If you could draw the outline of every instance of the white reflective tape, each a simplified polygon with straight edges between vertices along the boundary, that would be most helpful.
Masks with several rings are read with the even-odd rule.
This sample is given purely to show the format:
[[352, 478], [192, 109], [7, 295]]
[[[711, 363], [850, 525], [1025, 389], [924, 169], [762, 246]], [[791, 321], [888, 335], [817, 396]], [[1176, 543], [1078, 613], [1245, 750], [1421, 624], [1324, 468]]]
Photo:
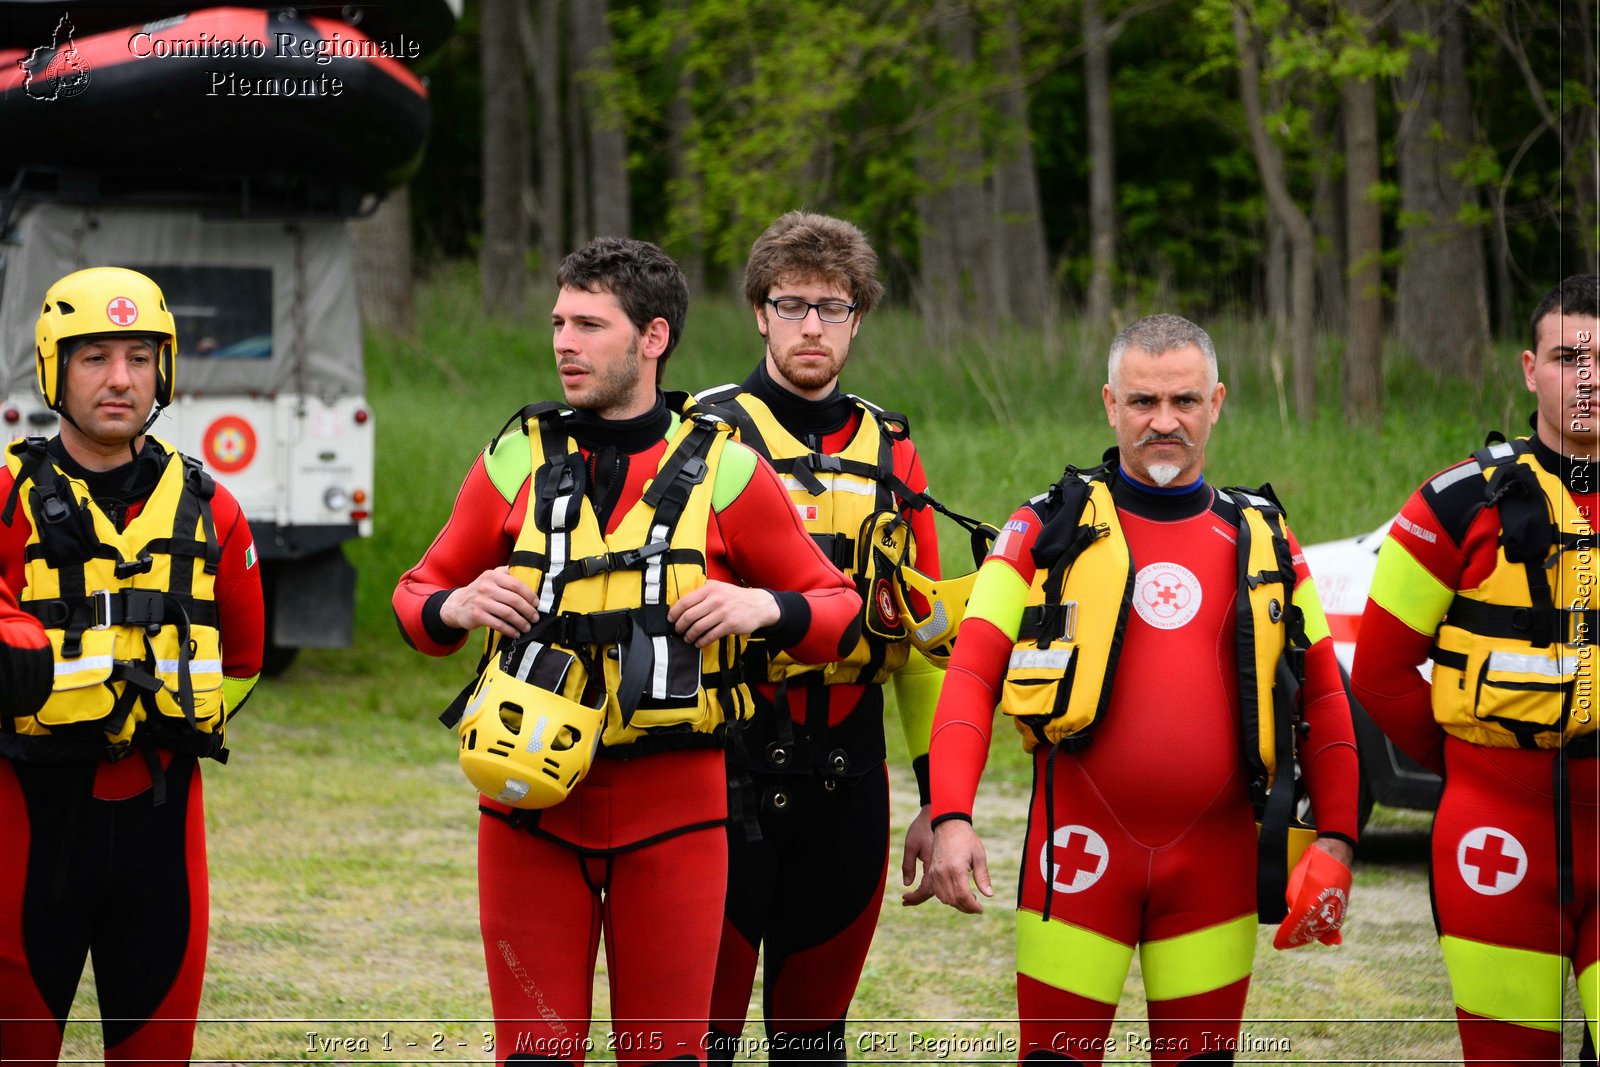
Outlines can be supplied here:
[[[190, 660], [189, 667], [191, 674], [216, 674], [221, 673], [222, 667], [221, 660]], [[157, 659], [157, 668], [159, 672], [176, 674], [180, 668], [180, 661], [175, 659]]]
[[[826, 492], [846, 492], [858, 495], [874, 495], [877, 490], [876, 483], [860, 479], [858, 476], [831, 472], [812, 472]], [[782, 480], [787, 490], [809, 492], [809, 488], [792, 475], [781, 475]]]
[[[664, 601], [663, 583], [665, 563], [668, 553], [664, 552], [648, 558], [645, 562], [641, 604], [658, 604]], [[663, 525], [658, 524], [651, 529], [647, 545], [668, 542], [670, 531]]]
[[[551, 531], [547, 544], [548, 567], [541, 585], [538, 604], [538, 609], [542, 615], [554, 610], [555, 586], [554, 577], [565, 569], [567, 563], [568, 537], [564, 530]], [[561, 501], [557, 501], [557, 507], [561, 506]]]
[[1008, 665], [1010, 670], [1027, 669], [1064, 669], [1070, 664], [1073, 649], [1022, 649], [1012, 651]]
[[1464, 479], [1482, 475], [1482, 466], [1477, 461], [1470, 461], [1440, 474], [1429, 483], [1435, 493], [1441, 493], [1452, 485]]
[[1497, 459], [1505, 458], [1512, 455], [1514, 451], [1513, 445], [1509, 442], [1502, 441], [1489, 446], [1487, 450], [1490, 456]]
[[944, 604], [941, 600], [933, 606], [933, 612], [928, 622], [916, 630], [916, 636], [919, 641], [926, 643], [938, 636], [947, 629], [949, 616]]
[[536, 754], [542, 751], [544, 747], [544, 735], [549, 722], [549, 715], [541, 715], [533, 726], [530, 738], [524, 749], [531, 754]]
[[1575, 672], [1578, 667], [1578, 656], [1560, 656], [1553, 658], [1544, 656], [1497, 651], [1489, 653], [1488, 670], [1511, 674], [1529, 674], [1550, 677], [1561, 677]]
[[520, 779], [507, 779], [504, 788], [493, 798], [501, 803], [514, 806], [526, 797], [531, 788], [529, 783]]
[[669, 695], [669, 654], [667, 637], [663, 634], [651, 638], [652, 649], [654, 658], [650, 694], [655, 699], [666, 699]]
[[513, 676], [524, 683], [529, 682], [529, 678], [537, 661], [539, 652], [545, 647], [542, 643], [535, 641], [529, 641], [522, 649]]
[[57, 677], [74, 674], [84, 671], [110, 670], [113, 662], [113, 657], [109, 655], [87, 657], [55, 662], [54, 672]]

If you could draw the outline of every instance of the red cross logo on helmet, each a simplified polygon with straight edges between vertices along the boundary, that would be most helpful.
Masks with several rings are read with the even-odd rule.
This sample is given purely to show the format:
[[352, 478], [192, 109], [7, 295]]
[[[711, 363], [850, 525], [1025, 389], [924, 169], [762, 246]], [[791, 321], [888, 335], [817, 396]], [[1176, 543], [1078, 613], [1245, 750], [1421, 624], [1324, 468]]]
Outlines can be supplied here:
[[106, 313], [109, 320], [119, 326], [126, 327], [130, 326], [139, 318], [139, 311], [137, 305], [130, 299], [120, 296], [110, 301], [107, 306]]

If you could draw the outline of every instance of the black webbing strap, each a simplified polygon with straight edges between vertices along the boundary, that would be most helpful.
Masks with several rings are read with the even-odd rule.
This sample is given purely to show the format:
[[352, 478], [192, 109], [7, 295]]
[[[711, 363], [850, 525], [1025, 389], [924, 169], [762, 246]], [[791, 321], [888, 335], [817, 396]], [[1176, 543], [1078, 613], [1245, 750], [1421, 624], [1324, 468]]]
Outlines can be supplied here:
[[11, 525], [22, 487], [45, 464], [48, 454], [48, 441], [42, 437], [29, 437], [12, 445], [8, 451], [20, 457], [20, 465], [0, 516], [0, 523]]
[[1577, 646], [1594, 642], [1600, 631], [1600, 608], [1575, 609], [1556, 606], [1517, 607], [1483, 602], [1456, 594], [1446, 614], [1449, 624], [1482, 636], [1523, 640], [1540, 647], [1560, 643]]
[[1045, 825], [1047, 858], [1045, 874], [1045, 900], [1041, 918], [1047, 923], [1051, 917], [1058, 865], [1056, 861], [1057, 853], [1054, 797], [1055, 781], [1055, 761], [1062, 747], [1058, 745], [1051, 745], [1045, 759], [1044, 789], [1045, 793]]
[[1275, 711], [1273, 729], [1277, 767], [1275, 787], [1270, 790], [1260, 816], [1257, 873], [1257, 912], [1259, 922], [1279, 924], [1287, 914], [1286, 890], [1287, 878], [1288, 830], [1294, 818], [1295, 796], [1293, 732], [1290, 713]]
[[1575, 896], [1574, 873], [1574, 845], [1572, 831], [1570, 778], [1567, 765], [1568, 756], [1566, 747], [1557, 750], [1553, 763], [1553, 786], [1555, 829], [1557, 843], [1559, 903], [1564, 906], [1573, 902]]

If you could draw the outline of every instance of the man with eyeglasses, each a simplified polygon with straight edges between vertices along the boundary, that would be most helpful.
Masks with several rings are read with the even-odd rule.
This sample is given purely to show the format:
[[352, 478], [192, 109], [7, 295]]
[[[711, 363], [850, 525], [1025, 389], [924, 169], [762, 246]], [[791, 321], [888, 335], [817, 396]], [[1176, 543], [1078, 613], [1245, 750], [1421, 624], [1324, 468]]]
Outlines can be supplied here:
[[[745, 292], [766, 352], [743, 384], [709, 390], [696, 397], [737, 426], [741, 440], [774, 463], [812, 539], [863, 593], [864, 617], [840, 647], [840, 660], [821, 668], [799, 663], [771, 647], [754, 646], [745, 674], [756, 692], [757, 713], [737, 737], [729, 754], [735, 797], [743, 796], [746, 818], [730, 822], [730, 875], [709, 1042], [710, 1062], [736, 1059], [759, 951], [765, 954], [763, 1004], [769, 1059], [844, 1062], [844, 1022], [873, 935], [888, 868], [889, 804], [883, 721], [883, 684], [892, 677], [923, 806], [906, 835], [902, 875], [908, 887], [930, 855], [926, 740], [943, 674], [910, 645], [895, 609], [881, 541], [885, 535], [921, 572], [938, 577], [938, 549], [932, 513], [918, 497], [928, 485], [904, 418], [842, 391], [838, 380], [863, 319], [881, 297], [875, 252], [854, 224], [817, 214], [790, 211], [773, 222], [754, 244], [745, 272]], [[903, 896], [912, 905], [932, 895], [925, 882]]]

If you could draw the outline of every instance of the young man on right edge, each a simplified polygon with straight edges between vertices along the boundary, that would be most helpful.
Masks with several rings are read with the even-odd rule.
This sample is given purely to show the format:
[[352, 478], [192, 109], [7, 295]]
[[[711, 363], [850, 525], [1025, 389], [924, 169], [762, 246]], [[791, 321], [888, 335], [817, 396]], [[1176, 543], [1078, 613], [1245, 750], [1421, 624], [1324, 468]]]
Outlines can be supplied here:
[[[861, 637], [842, 648], [842, 659], [818, 669], [759, 642], [749, 671], [759, 711], [737, 736], [730, 758], [735, 787], [753, 780], [751, 804], [760, 803], [758, 835], [745, 819], [730, 822], [730, 880], [713, 1003], [709, 1056], [714, 1063], [736, 1059], [759, 951], [764, 957], [765, 1050], [770, 1061], [844, 1062], [844, 1025], [881, 908], [889, 855], [889, 800], [883, 728], [883, 684], [892, 678], [923, 807], [907, 832], [901, 876], [908, 887], [930, 855], [926, 761], [928, 729], [943, 674], [910, 644], [893, 599], [894, 576], [881, 567], [884, 534], [903, 540], [909, 520], [910, 558], [920, 572], [937, 579], [939, 562], [933, 511], [916, 498], [928, 485], [904, 418], [841, 391], [839, 379], [862, 321], [881, 296], [875, 253], [857, 227], [838, 218], [796, 211], [781, 216], [755, 241], [745, 271], [744, 292], [765, 347], [764, 358], [741, 385], [704, 391], [696, 398], [737, 426], [740, 440], [774, 463], [811, 537], [863, 592]], [[932, 895], [925, 881], [902, 898], [915, 905]]]
[[[1600, 275], [1570, 276], [1542, 299], [1531, 319], [1532, 347], [1520, 355], [1526, 387], [1537, 399], [1529, 436], [1490, 445], [1424, 483], [1406, 502], [1380, 549], [1351, 672], [1354, 695], [1402, 750], [1446, 779], [1432, 834], [1432, 896], [1441, 949], [1450, 976], [1464, 1057], [1470, 1064], [1557, 1064], [1562, 1058], [1561, 1018], [1568, 967], [1575, 971], [1590, 1043], [1594, 1040], [1600, 995], [1600, 774], [1595, 690], [1600, 598], [1597, 594], [1595, 354], [1600, 335]], [[1416, 668], [1432, 658], [1432, 684]]]

